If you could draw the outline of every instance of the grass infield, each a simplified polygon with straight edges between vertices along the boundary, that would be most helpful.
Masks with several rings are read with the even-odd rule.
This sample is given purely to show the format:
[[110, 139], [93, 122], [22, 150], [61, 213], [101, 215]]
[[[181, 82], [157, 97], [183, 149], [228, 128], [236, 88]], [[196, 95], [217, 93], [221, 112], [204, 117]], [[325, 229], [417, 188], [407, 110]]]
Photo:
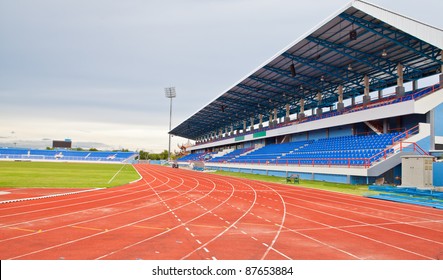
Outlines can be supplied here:
[[16, 162], [2, 161], [0, 164], [0, 188], [5, 187], [21, 187], [44, 188], [104, 188], [122, 185], [130, 182], [139, 179], [139, 175], [131, 165], [115, 164], [83, 163], [35, 162]]
[[215, 171], [216, 174], [229, 176], [261, 181], [277, 183], [299, 187], [312, 188], [325, 190], [362, 196], [365, 194], [376, 194], [379, 192], [369, 191], [367, 185], [352, 185], [348, 184], [334, 183], [320, 181], [302, 180], [301, 178], [298, 184], [291, 183], [287, 183], [285, 177], [268, 176], [264, 175], [243, 173], [222, 171]]

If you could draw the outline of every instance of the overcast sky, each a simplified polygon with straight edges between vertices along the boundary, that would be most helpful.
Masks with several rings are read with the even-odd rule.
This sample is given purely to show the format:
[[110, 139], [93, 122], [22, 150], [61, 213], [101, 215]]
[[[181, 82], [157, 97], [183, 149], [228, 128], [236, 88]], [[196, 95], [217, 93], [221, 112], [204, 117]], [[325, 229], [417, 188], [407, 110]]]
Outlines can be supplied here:
[[[283, 0], [163, 0], [0, 0], [0, 146], [30, 146], [36, 143], [47, 144], [44, 139], [72, 139], [74, 146], [94, 146], [98, 148], [114, 148], [143, 149], [154, 153], [168, 148], [169, 101], [164, 94], [164, 87], [176, 86], [177, 98], [173, 100], [172, 127], [176, 126], [275, 54], [349, 2], [345, 0], [327, 0], [305, 1]], [[372, 3], [441, 28], [443, 5], [442, 0], [373, 0]], [[173, 147], [187, 140], [173, 137]]]

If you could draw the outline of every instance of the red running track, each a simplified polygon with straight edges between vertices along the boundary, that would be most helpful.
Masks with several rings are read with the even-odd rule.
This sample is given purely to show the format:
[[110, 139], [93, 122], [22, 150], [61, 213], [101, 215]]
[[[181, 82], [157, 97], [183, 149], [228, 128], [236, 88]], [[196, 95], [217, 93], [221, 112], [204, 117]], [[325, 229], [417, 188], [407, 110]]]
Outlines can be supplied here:
[[296, 259], [300, 260], [329, 259], [396, 259], [438, 259], [443, 257], [443, 211], [434, 209], [312, 189], [240, 179], [180, 169], [175, 169], [152, 165], [134, 165], [143, 177], [140, 181], [116, 188], [82, 192], [59, 196], [48, 196], [35, 200], [22, 200], [0, 204], [0, 259], [149, 259], [178, 260], [183, 259], [212, 260], [243, 259], [251, 260], [270, 259]]

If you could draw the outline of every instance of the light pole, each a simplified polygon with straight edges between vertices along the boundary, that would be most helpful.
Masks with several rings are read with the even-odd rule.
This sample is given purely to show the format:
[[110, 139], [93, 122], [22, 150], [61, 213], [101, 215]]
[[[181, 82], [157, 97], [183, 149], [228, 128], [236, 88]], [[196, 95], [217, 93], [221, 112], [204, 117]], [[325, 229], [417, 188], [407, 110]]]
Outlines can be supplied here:
[[[176, 98], [176, 94], [175, 87], [168, 87], [166, 88], [165, 89], [165, 96], [170, 99], [170, 112], [169, 127], [169, 131], [171, 131], [172, 110], [172, 98]], [[168, 161], [170, 161], [171, 139], [171, 134], [167, 133], [169, 134], [168, 155]]]

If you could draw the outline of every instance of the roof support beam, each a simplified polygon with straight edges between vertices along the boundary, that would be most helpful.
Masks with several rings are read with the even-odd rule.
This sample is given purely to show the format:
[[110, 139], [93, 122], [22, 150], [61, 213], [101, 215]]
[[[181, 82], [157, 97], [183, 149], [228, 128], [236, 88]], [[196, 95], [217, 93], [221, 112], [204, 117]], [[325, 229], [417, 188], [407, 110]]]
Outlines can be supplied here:
[[[334, 43], [318, 38], [309, 35], [306, 39], [329, 49], [340, 54], [367, 65], [375, 69], [379, 72], [383, 72], [391, 77], [396, 78], [395, 74], [393, 74], [396, 68], [396, 63], [390, 61], [386, 59], [382, 59], [377, 57], [346, 46], [342, 44], [338, 44]], [[385, 70], [386, 68], [381, 65], [389, 65], [389, 69]]]
[[[438, 60], [439, 50], [438, 48], [433, 46], [432, 55], [428, 55], [424, 50], [423, 46], [424, 42], [418, 42], [420, 48], [413, 47], [411, 41], [418, 41], [416, 38], [404, 32], [401, 32], [397, 30], [387, 29], [381, 23], [377, 23], [371, 22], [355, 16], [343, 13], [338, 16], [361, 27], [368, 31], [386, 39], [403, 48], [405, 48], [414, 53], [432, 60], [437, 63], [443, 64], [442, 62]], [[388, 36], [385, 32], [388, 32], [394, 36]], [[404, 44], [405, 41], [409, 42], [409, 44]], [[402, 38], [406, 38], [406, 40], [401, 40]]]
[[[347, 82], [353, 85], [358, 88], [362, 88], [360, 82], [361, 78], [360, 75], [345, 69], [337, 67], [320, 62], [316, 60], [306, 58], [298, 56], [286, 52], [281, 55], [290, 59], [315, 69], [332, 76], [338, 79], [344, 83]], [[317, 80], [321, 77], [316, 77]]]

